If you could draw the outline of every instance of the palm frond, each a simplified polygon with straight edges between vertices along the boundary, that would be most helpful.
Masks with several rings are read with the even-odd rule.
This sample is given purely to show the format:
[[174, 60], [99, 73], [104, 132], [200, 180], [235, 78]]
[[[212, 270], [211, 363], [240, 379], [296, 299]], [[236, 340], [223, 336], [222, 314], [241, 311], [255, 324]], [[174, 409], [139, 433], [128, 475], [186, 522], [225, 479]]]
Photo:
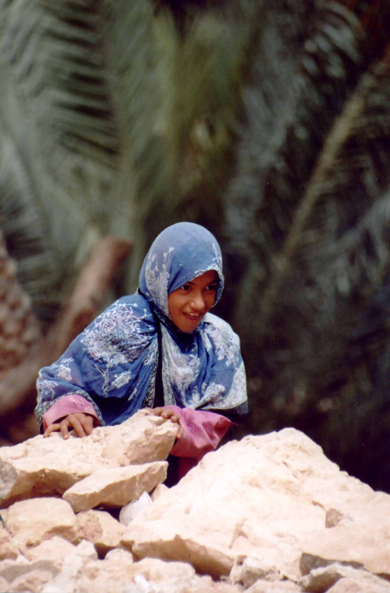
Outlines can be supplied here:
[[56, 267], [56, 250], [49, 250], [45, 226], [45, 217], [40, 208], [30, 175], [22, 154], [10, 135], [5, 122], [1, 119], [0, 168], [0, 226], [5, 236], [8, 250], [18, 262], [18, 276], [20, 281], [33, 300], [34, 306], [39, 309], [42, 303], [42, 297], [47, 291], [49, 286], [56, 283], [58, 279]]
[[[351, 357], [353, 339], [372, 300], [388, 286], [390, 264], [389, 237], [389, 170], [387, 165], [389, 140], [389, 48], [383, 40], [370, 61], [365, 48], [372, 42], [356, 15], [340, 4], [318, 2], [306, 24], [310, 23], [295, 47], [296, 55], [288, 54], [292, 32], [282, 40], [278, 29], [267, 32], [249, 79], [243, 90], [243, 122], [240, 139], [236, 146], [237, 166], [229, 185], [227, 206], [229, 247], [229, 262], [234, 274], [230, 279], [233, 290], [233, 322], [241, 337], [249, 378], [248, 384], [254, 410], [252, 430], [270, 430], [292, 423], [323, 444], [336, 461], [346, 462], [358, 445], [358, 437], [347, 442], [348, 454], [336, 446], [331, 447], [329, 435], [348, 430], [348, 416], [356, 421], [356, 435], [361, 435], [365, 428], [363, 416], [352, 408], [359, 396], [363, 409], [375, 411], [367, 402], [381, 386], [375, 380], [374, 350], [378, 355], [384, 368], [388, 352], [384, 344], [388, 339], [388, 318], [384, 311], [372, 338], [373, 327], [368, 322], [355, 357]], [[377, 411], [388, 396], [388, 389], [376, 395]]]
[[390, 6], [387, 1], [377, 0], [338, 0], [339, 3], [355, 14], [359, 21], [360, 25], [366, 34], [366, 41], [364, 50], [367, 59], [369, 63], [380, 56], [388, 39], [388, 32], [390, 24]]

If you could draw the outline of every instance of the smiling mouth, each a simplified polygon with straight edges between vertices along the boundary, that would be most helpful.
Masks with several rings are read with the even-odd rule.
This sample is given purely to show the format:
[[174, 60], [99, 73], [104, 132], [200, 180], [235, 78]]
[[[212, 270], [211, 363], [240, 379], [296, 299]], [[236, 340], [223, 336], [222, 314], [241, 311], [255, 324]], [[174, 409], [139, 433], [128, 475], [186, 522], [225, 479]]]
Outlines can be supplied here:
[[204, 316], [204, 314], [196, 314], [184, 313], [184, 317], [185, 316], [187, 320], [194, 323], [200, 321]]

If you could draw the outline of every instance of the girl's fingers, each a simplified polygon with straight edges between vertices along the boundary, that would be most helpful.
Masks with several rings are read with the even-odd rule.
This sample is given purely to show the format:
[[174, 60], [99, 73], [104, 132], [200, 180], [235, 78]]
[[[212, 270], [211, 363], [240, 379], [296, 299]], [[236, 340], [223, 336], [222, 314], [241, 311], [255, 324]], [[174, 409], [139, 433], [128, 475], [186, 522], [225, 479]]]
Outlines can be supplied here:
[[159, 416], [163, 418], [164, 419], [169, 419], [173, 422], [179, 425], [178, 433], [177, 434], [176, 438], [178, 439], [182, 436], [184, 431], [182, 427], [180, 425], [180, 415], [179, 415], [172, 410], [168, 408], [168, 409], [164, 407], [159, 407], [152, 410], [154, 414]]
[[81, 438], [87, 436], [91, 433], [92, 429], [88, 432], [88, 428], [87, 416], [83, 414], [73, 414], [67, 417], [68, 422], [74, 430], [77, 436]]
[[86, 415], [84, 421], [83, 419], [82, 424], [87, 435], [90, 435], [92, 432], [94, 424], [93, 425], [93, 420], [92, 416], [88, 415]]
[[153, 411], [154, 415], [156, 415], [160, 416], [165, 419], [171, 418], [174, 414], [173, 410], [165, 408], [166, 407], [160, 407], [153, 409]]
[[62, 435], [64, 439], [68, 439], [69, 437], [68, 427], [70, 426], [70, 423], [68, 419], [64, 419], [60, 424], [60, 430]]
[[178, 423], [180, 422], [180, 416], [176, 414], [172, 414], [174, 415], [170, 416], [170, 420], [173, 422]]
[[90, 435], [92, 432], [94, 424], [93, 417], [90, 415], [82, 413], [70, 414], [60, 422], [54, 423], [48, 426], [43, 435], [44, 437], [48, 437], [53, 431], [60, 431], [64, 439], [69, 439], [69, 430], [73, 429], [78, 437], [84, 437]]
[[60, 429], [60, 424], [58, 423], [53, 423], [47, 427], [43, 435], [45, 438], [49, 436], [50, 436], [51, 433], [55, 431], [59, 431]]

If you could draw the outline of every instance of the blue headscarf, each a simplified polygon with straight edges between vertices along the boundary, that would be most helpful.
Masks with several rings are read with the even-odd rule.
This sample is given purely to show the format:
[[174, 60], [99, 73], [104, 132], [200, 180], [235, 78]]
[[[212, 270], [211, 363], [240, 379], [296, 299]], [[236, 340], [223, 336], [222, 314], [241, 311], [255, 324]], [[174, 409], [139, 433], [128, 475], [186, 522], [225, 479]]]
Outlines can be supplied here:
[[78, 336], [59, 360], [51, 366], [41, 369], [38, 381], [38, 404], [36, 410], [38, 421], [56, 400], [70, 394], [82, 395], [93, 404], [102, 424], [117, 424], [124, 421], [142, 407], [154, 405], [155, 381], [159, 352], [157, 331], [161, 330], [162, 356], [162, 377], [165, 405], [173, 405], [211, 410], [233, 410], [245, 407], [247, 398], [244, 366], [241, 357], [238, 337], [227, 323], [208, 312], [197, 328], [191, 333], [181, 332], [169, 318], [168, 295], [191, 280], [210, 270], [216, 270], [219, 281], [215, 304], [222, 294], [224, 282], [221, 251], [213, 235], [203, 227], [192, 223], [179, 223], [166, 228], [152, 244], [141, 269], [138, 293], [119, 299]]

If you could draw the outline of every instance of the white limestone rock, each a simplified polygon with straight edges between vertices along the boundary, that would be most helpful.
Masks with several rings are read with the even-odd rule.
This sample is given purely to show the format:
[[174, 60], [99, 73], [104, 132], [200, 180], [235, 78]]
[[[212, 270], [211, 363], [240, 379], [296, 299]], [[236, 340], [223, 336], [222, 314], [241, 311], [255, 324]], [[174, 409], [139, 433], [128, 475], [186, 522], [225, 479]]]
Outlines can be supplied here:
[[[292, 428], [278, 432], [230, 443], [210, 454], [176, 486], [170, 489], [136, 480], [135, 497], [145, 490], [152, 491], [153, 504], [136, 515], [126, 529], [108, 513], [100, 510], [80, 511], [77, 516], [67, 501], [59, 498], [37, 498], [14, 503], [3, 513], [6, 529], [0, 530], [0, 591], [42, 593], [203, 593], [334, 593], [390, 593], [389, 570], [390, 496], [377, 492], [343, 472], [326, 458], [319, 447], [304, 435]], [[122, 474], [135, 476], [143, 466], [130, 465], [114, 468], [103, 457], [104, 481], [99, 469], [84, 481], [91, 486], [83, 492], [89, 504], [115, 505], [111, 496], [128, 496], [128, 485]], [[159, 467], [159, 480], [165, 478], [165, 461], [143, 465]], [[225, 577], [229, 582], [215, 582], [211, 578]], [[115, 498], [119, 505], [124, 499]], [[195, 569], [204, 576], [195, 575]]]
[[[41, 567], [38, 567], [30, 570], [13, 580], [11, 585], [7, 584], [5, 588], [1, 588], [0, 590], [9, 593], [40, 593], [42, 589], [53, 577], [51, 572]], [[1, 586], [1, 579], [0, 581], [0, 588]]]
[[276, 550], [271, 549], [262, 557], [261, 563], [256, 557], [250, 556], [246, 556], [241, 559], [237, 559], [230, 573], [230, 580], [234, 583], [242, 584], [247, 588], [254, 584], [258, 580], [263, 579], [270, 581], [280, 581], [281, 577], [280, 573], [276, 567], [279, 559]]
[[[233, 567], [251, 557], [258, 573], [295, 582], [301, 578], [304, 567], [301, 563], [302, 549], [307, 547], [313, 534], [321, 542], [330, 537], [330, 533], [343, 525], [353, 539], [356, 527], [370, 525], [370, 536], [377, 544], [371, 549], [388, 551], [389, 542], [383, 539], [385, 532], [390, 530], [390, 496], [374, 492], [371, 488], [343, 472], [323, 454], [322, 449], [302, 433], [294, 429], [286, 429], [279, 432], [261, 436], [249, 436], [238, 442], [229, 443], [215, 452], [207, 454], [200, 464], [186, 475], [180, 483], [154, 502], [152, 506], [135, 517], [122, 540], [122, 544], [130, 549], [136, 558], [157, 557], [167, 560], [189, 561], [199, 572], [209, 574], [216, 578], [229, 574]], [[358, 561], [369, 566], [380, 574], [380, 569], [387, 571], [387, 560], [381, 556], [376, 565], [370, 559], [373, 553], [364, 548]], [[350, 558], [347, 534], [337, 559]], [[376, 515], [378, 508], [383, 517], [381, 526], [367, 518]]]
[[82, 565], [76, 561], [71, 565], [64, 567], [61, 573], [48, 585], [43, 589], [42, 593], [58, 590], [62, 593], [104, 593], [164, 593], [241, 593], [242, 589], [227, 583], [213, 583], [210, 577], [203, 577], [196, 575], [194, 570], [189, 564], [174, 562], [167, 563], [157, 559], [148, 558], [136, 563], [132, 562], [131, 555], [128, 560], [123, 554], [122, 550], [120, 560], [110, 551], [105, 560], [101, 561], [86, 560]]
[[75, 484], [63, 494], [63, 499], [70, 503], [75, 512], [87, 510], [102, 505], [108, 508], [121, 508], [132, 500], [139, 498], [142, 493], [151, 491], [158, 484], [166, 479], [168, 463], [164, 461], [150, 463], [116, 468], [109, 468], [95, 472], [83, 480]]
[[15, 543], [20, 543], [30, 546], [37, 546], [44, 540], [57, 535], [71, 542], [77, 541], [76, 518], [71, 506], [66, 501], [56, 498], [37, 498], [15, 503], [9, 508], [6, 520], [6, 528], [12, 536]]
[[61, 570], [55, 579], [51, 579], [41, 591], [44, 592], [53, 591], [57, 588], [61, 593], [76, 593], [79, 589], [78, 583], [79, 577], [88, 566], [94, 566], [97, 562], [97, 554], [94, 545], [90, 542], [84, 540], [76, 546], [74, 550], [63, 559]]
[[17, 558], [20, 552], [20, 548], [13, 540], [11, 536], [4, 528], [0, 528], [0, 561], [8, 559], [13, 560]]
[[112, 467], [117, 467], [163, 460], [167, 457], [174, 443], [178, 425], [151, 414], [146, 410], [142, 410], [122, 424], [117, 426], [95, 428], [89, 437], [79, 438], [73, 435], [65, 441], [59, 433], [53, 433], [48, 439], [40, 435], [15, 446], [0, 448], [0, 508], [8, 506], [14, 502], [30, 498], [62, 494], [74, 484], [100, 469]]
[[71, 560], [75, 557], [81, 557], [84, 561], [88, 560], [97, 560], [98, 558], [97, 552], [93, 544], [86, 540], [82, 540], [75, 548], [74, 552], [66, 557]]
[[43, 540], [39, 545], [32, 547], [25, 547], [23, 554], [28, 560], [35, 560], [42, 559], [58, 561], [61, 565], [63, 560], [69, 553], [73, 553], [76, 546], [60, 536], [54, 536], [49, 539]]
[[382, 579], [382, 582], [370, 582], [362, 579], [357, 580], [350, 578], [344, 578], [340, 580], [326, 592], [328, 593], [389, 593], [390, 589], [389, 583]]
[[154, 501], [158, 499], [156, 498], [159, 498], [165, 494], [163, 493], [169, 492], [170, 489], [164, 484], [162, 483], [163, 484], [159, 484], [153, 491], [150, 496], [153, 502]]
[[381, 513], [374, 513], [372, 507], [367, 507], [365, 520], [348, 524], [340, 524], [319, 534], [315, 533], [305, 541], [302, 547], [301, 570], [304, 575], [315, 568], [336, 562], [340, 562], [356, 567], [360, 566], [370, 572], [390, 578], [390, 500], [383, 503]]
[[[349, 586], [354, 587], [370, 588], [375, 593], [390, 593], [390, 582], [362, 569], [354, 568], [350, 566], [336, 563], [330, 565], [312, 570], [311, 573], [301, 579], [299, 584], [305, 592], [312, 593], [322, 593], [333, 590], [336, 583], [343, 581], [342, 588], [347, 586], [347, 591]], [[354, 583], [354, 585], [347, 584]]]
[[[127, 527], [131, 520], [140, 512], [151, 505], [153, 501], [151, 497], [147, 492], [143, 492], [140, 497], [132, 501], [123, 507], [120, 512], [119, 517], [119, 521], [123, 526]], [[162, 483], [160, 486], [164, 486]]]
[[111, 561], [115, 562], [119, 565], [125, 563], [133, 563], [133, 557], [130, 551], [123, 548], [118, 547], [107, 552], [105, 556], [106, 561]]
[[265, 580], [259, 580], [249, 588], [245, 590], [245, 593], [302, 593], [302, 590], [299, 585], [293, 582], [288, 580], [276, 581], [272, 582]]
[[108, 551], [118, 547], [126, 528], [122, 525], [107, 512], [103, 511], [88, 510], [88, 511], [78, 513], [76, 517], [77, 521], [77, 534], [79, 540], [86, 540], [93, 543], [99, 556], [104, 556]]
[[15, 560], [7, 562], [0, 563], [0, 591], [14, 592], [35, 592], [40, 593], [43, 587], [55, 577], [61, 570], [64, 557], [75, 549], [74, 545], [60, 537], [56, 536], [52, 538], [44, 541], [36, 547], [21, 546], [23, 553], [18, 556]]
[[27, 585], [30, 581], [30, 584], [34, 583], [34, 588], [40, 587], [52, 580], [60, 573], [61, 568], [60, 564], [57, 560], [43, 559], [32, 561], [27, 560], [24, 556], [20, 556], [15, 560], [5, 560], [0, 563], [0, 582], [1, 590], [12, 593], [14, 591], [29, 591], [34, 590]]

